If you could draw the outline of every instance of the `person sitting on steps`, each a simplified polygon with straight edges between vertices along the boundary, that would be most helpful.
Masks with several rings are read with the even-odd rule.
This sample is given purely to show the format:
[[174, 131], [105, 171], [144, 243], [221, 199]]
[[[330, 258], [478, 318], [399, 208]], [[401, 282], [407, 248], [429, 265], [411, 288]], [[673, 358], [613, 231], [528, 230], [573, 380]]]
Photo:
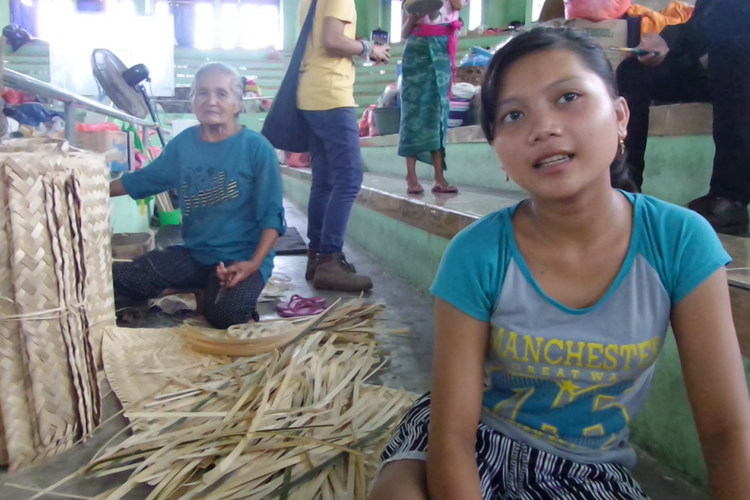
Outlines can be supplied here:
[[716, 149], [709, 193], [689, 203], [688, 207], [704, 216], [719, 233], [738, 234], [747, 232], [749, 221], [747, 206], [750, 202], [750, 3], [746, 0], [697, 0], [692, 18], [685, 24], [665, 27], [661, 34], [645, 34], [639, 48], [659, 53], [637, 58], [626, 59], [617, 69], [618, 85], [631, 110], [631, 118], [626, 141], [633, 178], [639, 188], [642, 186], [649, 121], [649, 108], [653, 101], [669, 103], [688, 102], [708, 102], [713, 104], [713, 136]]

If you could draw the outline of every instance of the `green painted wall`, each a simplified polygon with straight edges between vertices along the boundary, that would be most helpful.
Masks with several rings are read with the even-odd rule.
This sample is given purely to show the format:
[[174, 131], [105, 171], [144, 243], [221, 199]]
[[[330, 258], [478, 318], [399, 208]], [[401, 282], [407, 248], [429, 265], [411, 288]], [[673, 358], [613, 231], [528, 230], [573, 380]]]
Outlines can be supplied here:
[[[707, 192], [713, 164], [714, 146], [712, 136], [685, 136], [681, 137], [649, 137], [646, 159], [647, 168], [645, 173], [644, 192], [673, 203], [683, 205]], [[446, 149], [448, 170], [446, 176], [452, 183], [502, 190], [521, 191], [515, 184], [506, 182], [500, 163], [494, 151], [485, 142], [475, 144], [449, 144]], [[362, 148], [362, 156], [365, 170], [374, 173], [383, 173], [401, 176], [405, 174], [405, 165], [402, 159], [397, 156], [397, 147]], [[431, 176], [432, 168], [424, 164], [418, 164], [418, 174], [426, 178]]]
[[379, 27], [389, 30], [390, 24], [390, 17], [385, 22], [385, 27], [383, 24], [383, 4], [382, 0], [356, 0], [356, 5], [358, 22], [357, 23], [357, 36], [367, 39], [370, 38], [371, 31]]
[[299, 22], [299, 0], [281, 0], [281, 5], [283, 22], [284, 36], [284, 43], [283, 47], [285, 51], [292, 51], [296, 43], [301, 28]]
[[10, 16], [10, 0], [0, 0], [0, 29], [10, 24], [11, 21]]
[[483, 0], [483, 24], [489, 27], [504, 27], [513, 21], [518, 21], [525, 22], [526, 17], [527, 5], [530, 0]]
[[[374, 255], [392, 272], [421, 290], [427, 291], [431, 285], [442, 256], [447, 248], [448, 240], [402, 223], [356, 204], [352, 212], [351, 221], [348, 227], [347, 237]], [[302, 209], [306, 210], [310, 186], [302, 181], [282, 174], [285, 197]]]

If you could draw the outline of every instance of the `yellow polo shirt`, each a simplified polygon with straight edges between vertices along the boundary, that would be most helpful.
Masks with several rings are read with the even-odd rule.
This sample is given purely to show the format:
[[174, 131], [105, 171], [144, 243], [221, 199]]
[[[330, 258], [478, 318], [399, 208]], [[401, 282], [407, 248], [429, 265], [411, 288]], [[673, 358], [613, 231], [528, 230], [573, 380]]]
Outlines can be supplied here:
[[[344, 35], [353, 40], [355, 39], [357, 18], [355, 0], [318, 0], [312, 32], [302, 64], [298, 93], [298, 108], [307, 111], [320, 111], [355, 106], [354, 95], [355, 67], [352, 58], [334, 58], [327, 55], [322, 45], [322, 34], [325, 17], [332, 17], [345, 23]], [[300, 23], [303, 24], [310, 8], [311, 0], [300, 0]]]

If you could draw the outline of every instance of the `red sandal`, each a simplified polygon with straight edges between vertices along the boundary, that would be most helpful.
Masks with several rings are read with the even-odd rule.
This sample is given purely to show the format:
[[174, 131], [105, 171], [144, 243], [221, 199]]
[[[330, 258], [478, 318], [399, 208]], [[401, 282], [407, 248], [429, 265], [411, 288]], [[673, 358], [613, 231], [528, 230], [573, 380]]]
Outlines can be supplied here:
[[460, 191], [456, 187], [449, 185], [436, 184], [432, 189], [432, 193], [439, 194], [450, 194], [457, 193]]

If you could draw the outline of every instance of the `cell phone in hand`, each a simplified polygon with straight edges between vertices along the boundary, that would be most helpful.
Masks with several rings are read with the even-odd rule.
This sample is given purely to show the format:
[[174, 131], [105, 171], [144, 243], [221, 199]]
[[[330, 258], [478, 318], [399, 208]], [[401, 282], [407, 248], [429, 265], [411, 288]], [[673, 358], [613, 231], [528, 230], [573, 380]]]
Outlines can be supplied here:
[[637, 48], [617, 47], [610, 47], [609, 50], [621, 52], [631, 54], [637, 57], [642, 57], [650, 55], [659, 56], [661, 53], [658, 51], [651, 51]]
[[371, 32], [371, 43], [378, 45], [389, 45], [389, 32], [381, 29], [376, 29]]

